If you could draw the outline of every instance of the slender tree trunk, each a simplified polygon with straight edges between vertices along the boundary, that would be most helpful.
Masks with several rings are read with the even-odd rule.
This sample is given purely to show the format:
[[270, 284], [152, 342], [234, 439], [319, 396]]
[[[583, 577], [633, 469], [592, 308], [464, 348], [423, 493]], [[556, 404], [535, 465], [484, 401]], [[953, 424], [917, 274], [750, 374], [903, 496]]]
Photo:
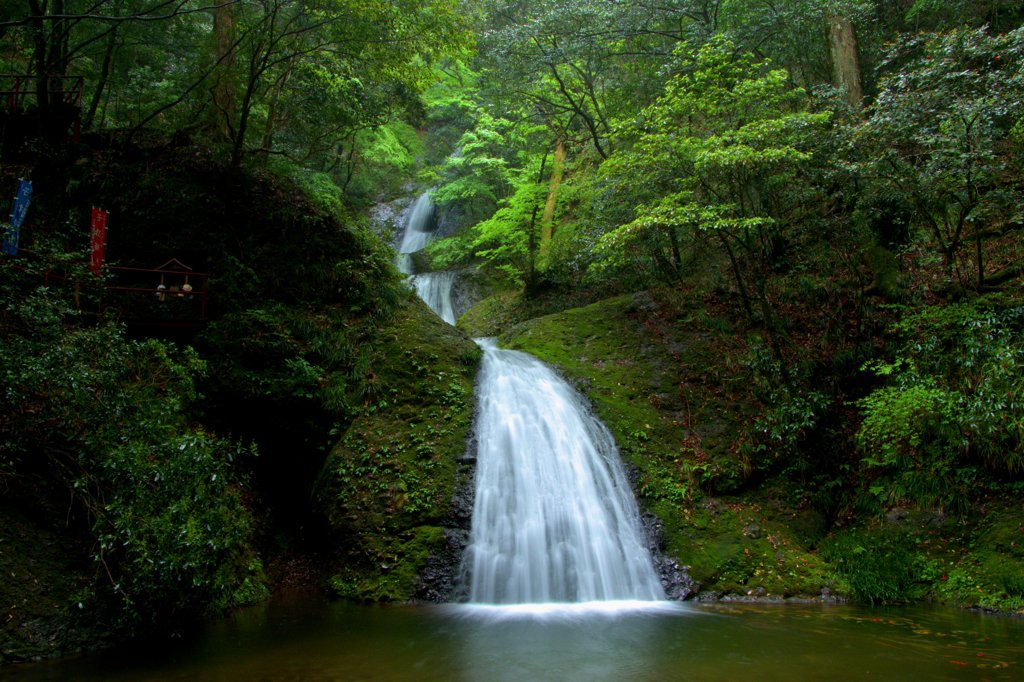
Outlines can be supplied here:
[[271, 97], [268, 107], [267, 121], [261, 147], [268, 155], [272, 148], [278, 122], [278, 113], [281, 96], [285, 86], [290, 77], [292, 70], [289, 65], [282, 73], [275, 82], [271, 92]]
[[244, 94], [239, 114], [239, 119], [232, 146], [231, 167], [236, 168], [240, 167], [245, 148], [245, 139], [248, 129], [248, 122], [251, 112], [257, 83], [255, 78], [251, 78]]
[[977, 263], [977, 287], [978, 291], [981, 291], [985, 285], [985, 276], [983, 254], [983, 246], [982, 231], [976, 227], [975, 232], [976, 251]]
[[780, 377], [787, 387], [792, 387], [792, 379], [778, 338], [783, 333], [777, 321], [765, 288], [765, 277], [763, 273], [757, 280], [758, 303], [767, 333], [769, 346], [779, 365]]
[[[527, 236], [528, 253], [527, 257], [526, 292], [532, 292], [536, 285], [538, 242], [538, 215], [541, 211], [541, 205], [538, 201], [532, 211]], [[539, 186], [543, 181], [547, 167], [548, 153], [545, 151], [536, 181]]]
[[345, 167], [346, 176], [341, 188], [343, 192], [347, 192], [355, 173], [357, 160], [357, 153], [356, 134], [354, 131], [350, 136], [350, 148], [346, 156]]
[[718, 237], [728, 254], [742, 302], [748, 321], [753, 322], [754, 316], [749, 295], [747, 291], [735, 253], [727, 237], [719, 231], [716, 231]]
[[48, 8], [47, 3], [36, 0], [29, 0], [30, 7], [33, 44], [33, 60], [35, 72], [36, 100], [40, 123], [45, 119], [49, 111], [47, 53], [47, 34], [45, 18]]
[[861, 77], [861, 70], [858, 53], [858, 48], [854, 24], [846, 16], [835, 14], [828, 17], [830, 51], [833, 64], [833, 80], [836, 87], [844, 90], [849, 104], [856, 109], [862, 108], [863, 92]]
[[[45, 61], [48, 114], [58, 113], [62, 118], [65, 114], [65, 89], [66, 83], [63, 77], [67, 75], [69, 40], [69, 21], [63, 17], [66, 12], [65, 0], [53, 0], [49, 4], [50, 18], [46, 41], [48, 50]], [[44, 123], [47, 134], [53, 134], [58, 129], [53, 127], [56, 121]]]
[[237, 97], [233, 79], [236, 56], [235, 24], [233, 10], [233, 4], [225, 3], [214, 8], [214, 24], [215, 54], [218, 65], [216, 70], [217, 76], [212, 90], [214, 107], [214, 128], [225, 139], [231, 139], [231, 121], [236, 110]]
[[117, 32], [116, 27], [107, 35], [107, 43], [101, 68], [101, 72], [87, 113], [82, 124], [84, 129], [90, 130], [103, 95], [106, 85], [108, 81], [113, 54], [115, 50], [117, 39]]
[[528, 255], [526, 279], [526, 288], [527, 292], [531, 293], [535, 290], [537, 282], [536, 272], [537, 250], [537, 236], [536, 225], [538, 213], [540, 212], [540, 205], [534, 207], [531, 216], [528, 235]]
[[566, 156], [566, 149], [563, 139], [558, 139], [556, 143], [552, 169], [549, 185], [549, 189], [541, 223], [541, 242], [540, 249], [542, 254], [547, 252], [554, 233], [553, 221], [558, 191], [563, 177], [564, 163]]
[[671, 226], [667, 228], [671, 250], [671, 262], [674, 278], [676, 280], [680, 279], [682, 272], [682, 257], [681, 248], [678, 235], [675, 227]]
[[601, 143], [601, 133], [598, 129], [598, 124], [585, 108], [585, 99], [576, 100], [571, 93], [558, 69], [557, 64], [548, 63], [550, 70], [558, 86], [559, 91], [570, 106], [573, 112], [580, 117], [588, 131], [595, 149], [602, 159], [607, 159], [609, 155]]

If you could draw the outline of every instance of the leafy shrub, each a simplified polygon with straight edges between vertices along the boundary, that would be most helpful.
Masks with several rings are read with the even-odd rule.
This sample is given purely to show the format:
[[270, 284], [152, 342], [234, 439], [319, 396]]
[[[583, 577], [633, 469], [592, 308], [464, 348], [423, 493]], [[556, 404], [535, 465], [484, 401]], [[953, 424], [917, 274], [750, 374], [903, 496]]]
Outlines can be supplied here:
[[870, 488], [875, 496], [893, 505], [908, 500], [925, 505], [938, 505], [957, 511], [964, 511], [967, 490], [959, 484], [956, 444], [959, 431], [957, 421], [955, 396], [939, 388], [926, 386], [911, 386], [904, 388], [888, 387], [877, 390], [859, 403], [866, 415], [856, 438], [862, 451], [870, 453], [863, 461], [883, 477]]
[[1020, 335], [1024, 307], [1002, 306], [997, 298], [983, 298], [972, 302], [927, 308], [898, 322], [893, 329], [902, 336], [895, 360], [868, 365], [887, 382], [858, 403], [865, 416], [857, 437], [868, 467], [883, 478], [872, 490], [892, 503], [907, 498], [925, 504], [940, 504], [962, 510], [964, 499], [973, 480], [972, 463], [982, 462], [999, 475], [1018, 475], [1024, 468], [1024, 347]]
[[796, 459], [809, 436], [816, 430], [831, 404], [830, 398], [824, 392], [807, 388], [809, 382], [794, 370], [790, 370], [788, 377], [781, 364], [759, 340], [752, 345], [746, 364], [758, 394], [766, 408], [753, 424], [757, 435], [749, 448], [756, 457], [753, 464], [762, 469], [768, 469], [782, 461]]
[[[161, 620], [219, 611], [262, 594], [259, 587], [253, 588], [252, 581], [263, 570], [249, 549], [250, 520], [243, 506], [241, 492], [232, 471], [232, 461], [246, 451], [227, 445], [200, 431], [174, 436], [157, 443], [132, 442], [97, 455], [95, 466], [89, 470], [108, 490], [101, 505], [91, 502], [96, 519], [92, 528], [98, 541], [95, 557], [113, 583], [113, 591], [123, 597], [125, 619], [130, 626], [159, 624]], [[83, 477], [75, 481], [76, 490], [82, 491], [88, 485]]]
[[188, 407], [198, 399], [193, 380], [205, 366], [192, 350], [179, 351], [159, 341], [129, 341], [118, 325], [78, 326], [66, 303], [52, 291], [41, 288], [26, 294], [11, 291], [2, 321], [3, 342], [0, 348], [0, 461], [0, 476], [12, 487], [29, 474], [68, 488], [79, 508], [85, 512], [93, 535], [97, 570], [95, 594], [101, 605], [115, 594], [119, 599], [119, 620], [130, 629], [169, 624], [186, 617], [220, 609], [260, 593], [261, 569], [249, 546], [249, 516], [243, 501], [243, 483], [235, 469], [235, 459], [246, 451], [189, 425]]
[[908, 535], [894, 531], [873, 529], [868, 531], [848, 531], [832, 538], [822, 546], [822, 557], [836, 566], [837, 571], [846, 579], [855, 598], [861, 601], [873, 604], [904, 602], [919, 597], [928, 582], [922, 579], [932, 573], [931, 567]]

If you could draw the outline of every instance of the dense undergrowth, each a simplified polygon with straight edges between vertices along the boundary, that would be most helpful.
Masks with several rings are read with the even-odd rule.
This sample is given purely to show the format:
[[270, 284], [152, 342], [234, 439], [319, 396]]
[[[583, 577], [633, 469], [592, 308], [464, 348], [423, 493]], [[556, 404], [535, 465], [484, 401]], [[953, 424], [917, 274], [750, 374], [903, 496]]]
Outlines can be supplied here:
[[[433, 317], [408, 291], [390, 264], [390, 251], [354, 217], [323, 209], [290, 181], [263, 173], [226, 169], [202, 147], [178, 141], [96, 148], [78, 157], [42, 157], [34, 169], [6, 166], [5, 173], [52, 171], [36, 184], [31, 227], [22, 235], [20, 255], [2, 260], [3, 439], [0, 443], [0, 514], [9, 528], [0, 558], [6, 576], [36, 575], [35, 589], [24, 593], [21, 579], [4, 582], [3, 601], [10, 606], [0, 646], [5, 661], [39, 657], [133, 634], [174, 631], [195, 620], [264, 598], [275, 585], [296, 580], [287, 568], [295, 557], [313, 557], [314, 567], [299, 580], [317, 585], [320, 575], [382, 576], [381, 562], [396, 565], [384, 578], [397, 584], [345, 596], [404, 600], [423, 590], [416, 579], [431, 550], [446, 546], [442, 531], [469, 429], [475, 346]], [[88, 197], [113, 209], [107, 263], [150, 268], [172, 258], [209, 272], [205, 324], [192, 331], [181, 326], [184, 297], [157, 295], [155, 279], [143, 299], [119, 296], [84, 266], [83, 204]], [[373, 444], [385, 433], [395, 452], [408, 451], [401, 467], [389, 461], [389, 446]], [[35, 535], [46, 538], [46, 547], [30, 547]]]

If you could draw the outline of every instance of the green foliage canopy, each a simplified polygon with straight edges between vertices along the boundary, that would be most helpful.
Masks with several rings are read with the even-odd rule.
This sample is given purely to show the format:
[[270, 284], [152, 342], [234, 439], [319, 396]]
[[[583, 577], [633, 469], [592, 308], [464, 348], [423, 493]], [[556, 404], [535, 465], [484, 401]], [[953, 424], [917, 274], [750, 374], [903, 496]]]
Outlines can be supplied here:
[[[1014, 170], [1014, 157], [1001, 144], [1024, 113], [1024, 28], [1004, 35], [990, 35], [986, 29], [959, 29], [944, 34], [916, 37], [893, 49], [889, 57], [894, 70], [884, 81], [870, 117], [856, 133], [867, 154], [866, 175], [881, 179], [908, 199], [930, 236], [934, 250], [942, 257], [947, 273], [962, 285], [973, 283], [979, 288], [985, 284], [982, 233], [988, 226], [1023, 220], [1020, 184], [1006, 183], [1006, 176]], [[975, 254], [962, 253], [969, 240], [975, 241]]]
[[698, 50], [682, 55], [683, 71], [670, 80], [663, 95], [636, 120], [622, 124], [619, 134], [625, 143], [603, 168], [615, 190], [641, 199], [634, 219], [603, 236], [598, 248], [612, 264], [631, 255], [633, 243], [647, 244], [648, 252], [669, 278], [678, 278], [682, 269], [681, 239], [703, 233], [711, 234], [733, 257], [733, 272], [742, 290], [745, 282], [733, 249], [746, 253], [755, 268], [763, 268], [773, 257], [774, 242], [791, 225], [793, 190], [803, 168], [811, 160], [815, 133], [829, 123], [830, 114], [809, 112], [806, 94], [789, 84], [786, 72], [757, 62], [752, 55], [735, 55], [732, 44], [718, 38]]

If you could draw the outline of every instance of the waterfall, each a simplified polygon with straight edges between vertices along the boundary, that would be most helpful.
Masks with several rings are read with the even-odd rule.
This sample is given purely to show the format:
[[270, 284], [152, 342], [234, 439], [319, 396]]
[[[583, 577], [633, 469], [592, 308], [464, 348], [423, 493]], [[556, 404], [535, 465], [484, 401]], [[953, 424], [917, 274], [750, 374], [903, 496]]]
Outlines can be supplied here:
[[402, 241], [398, 249], [399, 256], [397, 264], [400, 271], [406, 274], [413, 274], [413, 268], [411, 254], [421, 250], [427, 245], [433, 236], [432, 229], [434, 225], [434, 204], [428, 192], [424, 192], [417, 198], [409, 212]]
[[[476, 489], [469, 546], [463, 559], [470, 577], [470, 601], [474, 604], [502, 605], [577, 604], [662, 601], [666, 598], [643, 538], [639, 515], [612, 436], [604, 425], [591, 414], [583, 398], [545, 364], [526, 353], [499, 349], [493, 340], [477, 340], [485, 352], [478, 385]], [[410, 208], [397, 263], [419, 295], [446, 323], [455, 324], [451, 295], [455, 272], [415, 273], [410, 255], [424, 248], [432, 238], [434, 206], [426, 192]]]
[[443, 320], [449, 324], [455, 325], [456, 319], [452, 302], [451, 294], [456, 276], [456, 272], [446, 271], [423, 274], [412, 276], [411, 282], [420, 298]]
[[397, 266], [401, 272], [409, 276], [409, 283], [430, 308], [447, 323], [454, 325], [456, 320], [451, 295], [456, 276], [455, 272], [439, 272], [415, 274], [411, 254], [422, 250], [433, 238], [435, 208], [428, 192], [424, 192], [416, 200], [409, 211], [402, 241], [398, 248]]
[[591, 415], [579, 394], [542, 362], [525, 353], [498, 349], [492, 340], [477, 340], [485, 352], [478, 391], [478, 449], [475, 498], [470, 543], [466, 557], [471, 583], [470, 602], [488, 604], [521, 604], [664, 600], [664, 593], [644, 542], [637, 509], [612, 437], [602, 423]]

